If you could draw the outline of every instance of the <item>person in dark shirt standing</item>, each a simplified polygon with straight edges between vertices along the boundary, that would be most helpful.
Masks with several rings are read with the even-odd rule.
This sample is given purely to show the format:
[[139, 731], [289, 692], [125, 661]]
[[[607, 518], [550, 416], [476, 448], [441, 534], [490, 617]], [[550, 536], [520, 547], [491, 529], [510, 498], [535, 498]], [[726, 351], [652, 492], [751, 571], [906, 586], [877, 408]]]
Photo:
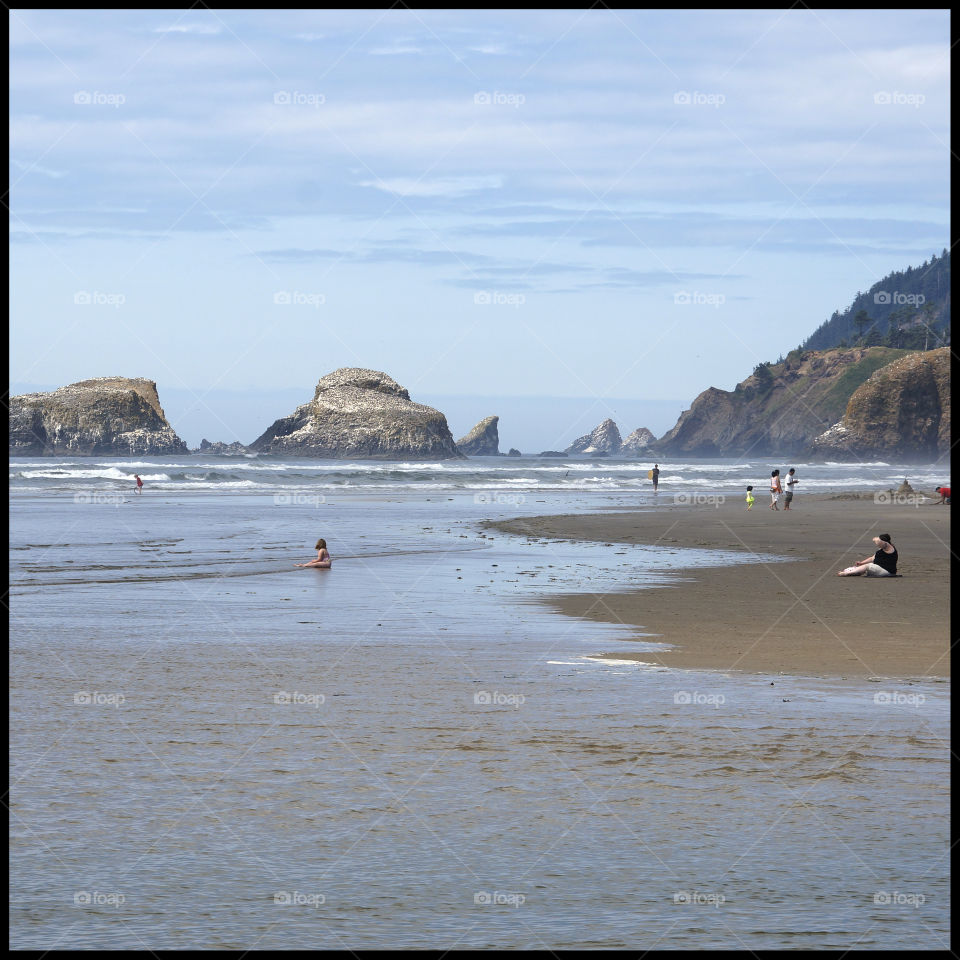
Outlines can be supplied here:
[[658, 486], [659, 476], [660, 472], [658, 464], [655, 464], [651, 471], [651, 480], [652, 478], [654, 492], [657, 492]]
[[873, 542], [878, 548], [873, 556], [868, 557], [854, 565], [837, 572], [837, 576], [853, 576], [864, 575], [872, 577], [883, 577], [896, 576], [897, 570], [898, 552], [892, 543], [890, 534], [885, 533], [873, 538]]

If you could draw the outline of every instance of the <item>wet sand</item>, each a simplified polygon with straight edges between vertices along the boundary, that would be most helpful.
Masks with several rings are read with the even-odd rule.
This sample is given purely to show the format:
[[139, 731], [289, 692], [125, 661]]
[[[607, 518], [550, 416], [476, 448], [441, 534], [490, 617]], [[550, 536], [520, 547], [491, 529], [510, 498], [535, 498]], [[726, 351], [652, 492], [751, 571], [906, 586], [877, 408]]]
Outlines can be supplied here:
[[[907, 678], [949, 676], [950, 507], [877, 504], [871, 494], [798, 496], [790, 512], [771, 512], [768, 497], [760, 496], [751, 512], [739, 498], [718, 504], [676, 504], [670, 495], [661, 493], [662, 500], [653, 510], [516, 519], [491, 525], [505, 532], [539, 538], [718, 549], [790, 557], [790, 563], [764, 563], [685, 570], [666, 586], [603, 594], [572, 594], [543, 600], [569, 616], [634, 625], [649, 638], [676, 645], [671, 651], [631, 654], [627, 645], [609, 655], [681, 668], [815, 676]], [[888, 531], [900, 556], [897, 578], [837, 577], [835, 572], [875, 552], [871, 537]]]

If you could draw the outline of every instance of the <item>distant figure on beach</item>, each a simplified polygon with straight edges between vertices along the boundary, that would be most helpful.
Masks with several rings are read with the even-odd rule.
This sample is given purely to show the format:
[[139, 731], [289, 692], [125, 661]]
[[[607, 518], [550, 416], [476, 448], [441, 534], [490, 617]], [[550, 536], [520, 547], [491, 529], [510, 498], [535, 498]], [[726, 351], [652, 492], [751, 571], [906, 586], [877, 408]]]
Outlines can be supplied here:
[[332, 563], [332, 560], [328, 551], [325, 539], [320, 538], [317, 542], [315, 548], [318, 551], [316, 559], [306, 563], [296, 564], [297, 567], [311, 567], [329, 569]]
[[778, 505], [782, 490], [780, 479], [780, 470], [776, 469], [772, 471], [770, 483], [771, 502], [770, 509], [779, 511]]
[[746, 496], [747, 509], [751, 511], [755, 500], [753, 493], [753, 486], [747, 486], [746, 491], [747, 491]]
[[949, 505], [951, 501], [951, 488], [948, 486], [939, 486], [934, 489], [940, 495], [940, 499], [936, 501], [932, 505], [944, 504]]
[[660, 472], [658, 464], [655, 464], [651, 472], [651, 480], [652, 478], [654, 492], [657, 492], [658, 488], [658, 484], [659, 476]]
[[799, 482], [795, 475], [795, 468], [789, 468], [787, 476], [785, 480], [786, 489], [784, 499], [785, 506], [783, 510], [788, 511], [793, 500], [795, 483]]
[[137, 489], [136, 490], [137, 494], [142, 494], [143, 482], [139, 475], [135, 475], [136, 485]]
[[892, 543], [890, 534], [885, 533], [873, 538], [873, 542], [878, 548], [873, 556], [865, 558], [857, 563], [838, 572], [837, 576], [854, 576], [865, 575], [869, 577], [884, 577], [895, 576], [897, 571], [898, 552]]

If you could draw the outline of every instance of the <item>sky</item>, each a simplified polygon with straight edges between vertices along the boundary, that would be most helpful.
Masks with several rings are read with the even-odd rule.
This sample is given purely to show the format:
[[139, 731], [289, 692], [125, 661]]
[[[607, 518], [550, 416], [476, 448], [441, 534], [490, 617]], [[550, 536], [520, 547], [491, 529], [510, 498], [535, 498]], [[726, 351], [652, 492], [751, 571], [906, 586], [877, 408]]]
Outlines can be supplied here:
[[344, 365], [383, 370], [409, 389], [413, 400], [446, 402], [455, 438], [491, 412], [500, 415], [501, 448], [561, 448], [610, 415], [625, 433], [644, 425], [660, 436], [709, 385], [729, 390], [761, 361], [777, 359], [891, 270], [919, 264], [948, 245], [949, 23], [945, 10], [610, 11], [246, 11], [11, 11], [11, 382], [15, 393], [108, 374], [154, 379], [173, 425], [191, 446], [206, 438], [249, 441], [312, 394], [318, 378]]

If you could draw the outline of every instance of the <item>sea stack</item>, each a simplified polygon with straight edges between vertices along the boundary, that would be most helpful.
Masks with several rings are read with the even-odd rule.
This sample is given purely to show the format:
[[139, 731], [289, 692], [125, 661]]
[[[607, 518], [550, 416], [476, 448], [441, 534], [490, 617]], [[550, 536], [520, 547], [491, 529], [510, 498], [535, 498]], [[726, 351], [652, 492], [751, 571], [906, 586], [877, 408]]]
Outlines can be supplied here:
[[313, 400], [300, 406], [290, 416], [277, 420], [248, 449], [263, 454], [278, 454], [301, 457], [353, 459], [402, 459], [431, 460], [461, 458], [443, 414], [433, 408], [411, 401], [407, 390], [384, 372], [360, 368], [341, 368], [321, 378], [317, 385]]
[[640, 456], [648, 452], [655, 441], [655, 435], [647, 428], [643, 427], [635, 430], [623, 441], [620, 452], [624, 456]]
[[489, 416], [477, 423], [468, 434], [457, 442], [457, 446], [462, 453], [471, 456], [499, 456], [498, 416]]
[[41, 392], [11, 397], [9, 410], [10, 424], [9, 451], [12, 456], [115, 456], [184, 454], [188, 452], [186, 445], [175, 433], [161, 408], [155, 381], [139, 378], [105, 377], [81, 381], [50, 392]]
[[615, 456], [620, 453], [622, 444], [619, 430], [615, 422], [611, 419], [606, 419], [589, 434], [575, 440], [566, 450], [566, 454], [587, 454], [604, 453], [611, 456]]

